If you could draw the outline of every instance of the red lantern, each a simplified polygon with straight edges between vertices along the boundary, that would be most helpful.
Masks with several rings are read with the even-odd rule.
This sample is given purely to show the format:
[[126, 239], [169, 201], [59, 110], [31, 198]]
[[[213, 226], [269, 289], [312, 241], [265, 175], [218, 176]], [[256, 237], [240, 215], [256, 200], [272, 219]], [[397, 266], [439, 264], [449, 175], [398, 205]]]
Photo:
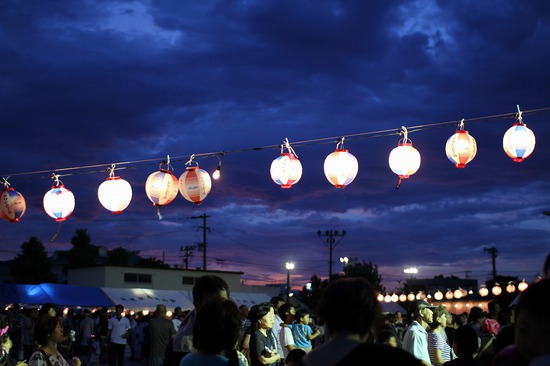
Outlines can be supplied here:
[[449, 138], [446, 144], [446, 153], [449, 160], [458, 168], [464, 168], [466, 164], [473, 160], [477, 152], [477, 145], [475, 139], [467, 133], [469, 132], [464, 129], [464, 118], [460, 123], [460, 125], [454, 135]]
[[201, 204], [211, 190], [212, 183], [208, 172], [196, 166], [188, 167], [184, 173], [179, 177], [179, 190], [182, 196], [187, 200], [197, 205]]
[[14, 188], [9, 187], [9, 183], [4, 179], [4, 183], [5, 187], [2, 191], [0, 198], [0, 218], [1, 218], [12, 223], [19, 222], [20, 219], [24, 214], [26, 210], [26, 203], [23, 195], [13, 189]]

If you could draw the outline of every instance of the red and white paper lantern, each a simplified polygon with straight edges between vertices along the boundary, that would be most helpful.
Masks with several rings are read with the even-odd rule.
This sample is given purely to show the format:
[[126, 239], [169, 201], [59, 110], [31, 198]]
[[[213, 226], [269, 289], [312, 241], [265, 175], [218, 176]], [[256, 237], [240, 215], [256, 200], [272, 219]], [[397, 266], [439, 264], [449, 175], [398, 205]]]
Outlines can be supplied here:
[[0, 198], [0, 218], [1, 218], [12, 223], [19, 222], [20, 219], [24, 214], [26, 210], [26, 203], [24, 198], [22, 194], [16, 191], [12, 187], [7, 187], [2, 190]]
[[212, 182], [209, 173], [197, 166], [186, 167], [186, 171], [180, 176], [178, 184], [181, 195], [187, 200], [197, 205], [201, 204], [211, 190]]
[[67, 217], [71, 215], [75, 207], [75, 198], [72, 192], [62, 184], [56, 184], [44, 195], [43, 202], [44, 209], [47, 214], [58, 222], [65, 221]]
[[150, 201], [156, 206], [160, 207], [168, 204], [176, 198], [178, 191], [178, 180], [170, 170], [162, 169], [158, 171], [150, 174], [145, 184], [146, 193]]

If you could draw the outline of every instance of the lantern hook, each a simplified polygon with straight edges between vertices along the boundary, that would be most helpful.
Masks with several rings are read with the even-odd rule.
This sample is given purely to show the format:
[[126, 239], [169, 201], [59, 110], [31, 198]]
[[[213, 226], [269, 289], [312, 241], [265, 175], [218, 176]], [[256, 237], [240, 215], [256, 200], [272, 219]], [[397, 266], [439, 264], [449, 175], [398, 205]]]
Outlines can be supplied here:
[[406, 127], [404, 126], [402, 126], [400, 131], [399, 134], [403, 134], [403, 139], [401, 141], [406, 144], [407, 143], [411, 142], [410, 141], [408, 138], [408, 131]]
[[3, 177], [2, 179], [2, 183], [6, 189], [9, 188], [10, 184], [8, 181], [8, 180], [10, 177], [8, 176], [7, 178]]
[[116, 164], [112, 164], [110, 168], [107, 169], [110, 178], [114, 178], [114, 175]]
[[59, 178], [59, 175], [54, 173], [53, 174], [52, 172], [51, 177], [54, 181], [56, 187], [60, 185], [62, 185], [62, 183]]
[[339, 137], [336, 147], [337, 151], [338, 149], [342, 149], [343, 151], [344, 147], [343, 146], [345, 137], [341, 137], [340, 139]]
[[162, 170], [162, 165], [167, 165], [166, 170], [173, 170], [173, 169], [170, 164], [170, 157], [168, 154], [166, 160], [163, 160], [159, 165], [159, 169]]
[[520, 109], [519, 105], [517, 105], [517, 111], [518, 111], [516, 115], [516, 117], [518, 121], [519, 124], [523, 124], [522, 111]]
[[289, 153], [290, 153], [296, 157], [297, 159], [298, 157], [294, 150], [291, 146], [288, 140], [288, 138], [285, 138], [284, 144]]
[[[185, 164], [186, 165], [191, 165], [193, 163], [195, 156], [195, 154], [192, 154], [189, 159]], [[196, 161], [195, 164], [197, 164]]]
[[459, 125], [458, 130], [459, 130], [463, 131], [464, 129], [464, 118], [457, 124]]

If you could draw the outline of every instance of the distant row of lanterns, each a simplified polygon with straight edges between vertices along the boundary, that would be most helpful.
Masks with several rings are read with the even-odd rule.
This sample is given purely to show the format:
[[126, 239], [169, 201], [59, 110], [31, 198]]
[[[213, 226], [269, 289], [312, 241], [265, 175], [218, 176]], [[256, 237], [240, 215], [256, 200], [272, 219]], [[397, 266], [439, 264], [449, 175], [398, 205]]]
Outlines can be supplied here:
[[[324, 163], [324, 172], [328, 181], [337, 188], [344, 188], [354, 180], [358, 172], [358, 163], [356, 158], [343, 147], [344, 137], [338, 141], [335, 152], [327, 156]], [[399, 140], [398, 146], [391, 151], [389, 157], [389, 167], [398, 177], [397, 189], [403, 181], [417, 172], [421, 164], [421, 156], [408, 137], [408, 130], [403, 126], [400, 131], [404, 138]], [[517, 122], [505, 132], [503, 139], [503, 148], [506, 154], [516, 162], [521, 162], [533, 152], [536, 142], [535, 135], [523, 122], [522, 113], [518, 104]], [[272, 162], [270, 171], [273, 181], [282, 188], [290, 188], [300, 180], [302, 175], [302, 166], [295, 152], [286, 139], [281, 147], [281, 155]], [[476, 140], [464, 128], [464, 119], [462, 119], [456, 131], [447, 141], [445, 149], [448, 159], [458, 168], [463, 168], [476, 157], [477, 149]]]
[[[192, 155], [186, 165], [188, 166], [179, 179], [173, 174], [169, 156], [166, 162], [161, 163], [159, 170], [149, 175], [145, 185], [145, 189], [148, 199], [156, 206], [160, 218], [160, 207], [167, 205], [174, 200], [179, 192], [187, 200], [197, 205], [202, 203], [211, 190], [212, 182], [209, 173], [199, 167]], [[337, 142], [335, 151], [328, 155], [324, 162], [324, 172], [327, 179], [334, 187], [342, 189], [353, 182], [358, 172], [358, 161], [344, 146], [344, 137]], [[301, 180], [302, 174], [302, 166], [296, 153], [286, 138], [281, 147], [280, 156], [273, 160], [270, 170], [272, 180], [282, 188], [290, 188]], [[98, 198], [103, 207], [115, 214], [121, 213], [129, 204], [132, 198], [132, 188], [126, 180], [114, 175], [114, 163], [109, 171], [109, 178], [98, 187]], [[398, 189], [403, 179], [407, 179], [419, 169], [421, 162], [420, 153], [413, 147], [406, 128], [402, 126], [403, 137], [389, 155], [389, 167], [398, 177]], [[522, 113], [518, 105], [517, 122], [504, 134], [503, 145], [505, 153], [516, 162], [521, 162], [533, 152], [535, 145], [535, 135], [523, 122]], [[60, 182], [59, 175], [53, 174], [54, 184], [44, 197], [43, 203], [46, 213], [57, 221], [63, 221], [74, 211], [75, 203], [74, 194]], [[463, 168], [476, 156], [477, 148], [475, 140], [464, 128], [464, 120], [462, 120], [453, 136], [449, 138], [446, 144], [446, 155], [457, 168]], [[26, 204], [22, 195], [11, 187], [5, 178], [4, 185], [0, 198], [0, 218], [10, 222], [18, 222], [25, 212]], [[221, 161], [213, 174], [215, 179], [220, 177]]]
[[[377, 298], [379, 302], [384, 302], [388, 303], [393, 302], [402, 302], [419, 300], [428, 298], [428, 299], [432, 298], [430, 293], [427, 294], [422, 291], [415, 294], [411, 291], [408, 295], [404, 293], [397, 295], [395, 292], [390, 295], [389, 293], [383, 294], [379, 294]], [[457, 299], [457, 300], [473, 294], [472, 290], [467, 291], [460, 287], [453, 291], [449, 289], [444, 293], [440, 290], [436, 291], [433, 296], [434, 300], [439, 301], [444, 299], [448, 300]], [[529, 284], [523, 279], [516, 288], [514, 281], [510, 281], [506, 287], [506, 291], [509, 293], [514, 293], [516, 289], [522, 292], [526, 290]], [[503, 290], [499, 284], [495, 283], [490, 292], [495, 296], [501, 295]], [[486, 285], [481, 285], [479, 289], [479, 295], [483, 297], [488, 296], [489, 291]]]

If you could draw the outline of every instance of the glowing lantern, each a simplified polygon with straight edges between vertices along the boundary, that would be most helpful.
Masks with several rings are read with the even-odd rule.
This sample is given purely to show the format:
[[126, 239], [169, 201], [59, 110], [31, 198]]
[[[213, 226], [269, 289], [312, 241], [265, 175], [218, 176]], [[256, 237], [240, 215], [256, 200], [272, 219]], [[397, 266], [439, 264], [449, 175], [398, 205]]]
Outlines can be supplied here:
[[212, 186], [212, 182], [209, 174], [198, 166], [187, 167], [185, 172], [179, 177], [179, 190], [182, 196], [187, 200], [197, 205], [201, 204], [202, 202], [210, 192]]
[[408, 133], [405, 127], [402, 127], [404, 138], [399, 141], [398, 146], [392, 150], [389, 156], [389, 165], [391, 169], [399, 178], [396, 188], [399, 188], [403, 179], [408, 179], [410, 175], [414, 174], [420, 168], [421, 158], [419, 152], [412, 146], [412, 142], [408, 138]]
[[399, 296], [399, 300], [400, 302], [404, 302], [407, 301], [407, 297], [404, 293], [400, 295]]
[[168, 162], [168, 169], [159, 169], [159, 171], [150, 174], [145, 184], [146, 193], [149, 199], [155, 206], [160, 207], [169, 204], [176, 198], [178, 191], [178, 180], [169, 169], [170, 167]]
[[509, 281], [511, 282], [508, 282], [508, 284], [506, 288], [506, 290], [508, 293], [512, 293], [515, 292], [516, 288], [516, 287], [513, 281]]
[[110, 176], [98, 187], [98, 198], [102, 206], [114, 214], [120, 214], [126, 208], [127, 208], [132, 198], [132, 189], [130, 184], [126, 180], [122, 179], [118, 176], [114, 176], [114, 170], [115, 166], [114, 163], [109, 171]]
[[412, 292], [407, 295], [407, 300], [412, 302], [413, 300], [414, 302], [415, 298], [414, 292], [413, 294]]
[[458, 299], [462, 298], [464, 293], [463, 292], [461, 288], [458, 289], [453, 292], [454, 298]]
[[475, 156], [477, 152], [477, 147], [475, 139], [467, 133], [469, 132], [464, 129], [464, 118], [460, 123], [459, 127], [454, 134], [447, 141], [445, 150], [448, 158], [458, 168], [464, 168]]
[[489, 291], [486, 286], [487, 285], [481, 285], [479, 291], [479, 295], [483, 297], [487, 296], [489, 292]]
[[453, 298], [453, 293], [449, 288], [448, 290], [445, 294], [445, 298], [448, 300], [454, 299]]
[[380, 302], [384, 301], [384, 294], [383, 296], [381, 293], [379, 295], [378, 293], [377, 300]]
[[384, 301], [387, 303], [391, 302], [391, 296], [388, 294], [387, 293], [384, 297]]
[[524, 278], [518, 285], [518, 290], [521, 292], [525, 291], [528, 287], [528, 285]]
[[502, 293], [502, 289], [498, 283], [495, 283], [491, 291], [493, 295], [498, 296]]
[[283, 188], [290, 188], [300, 180], [302, 175], [302, 166], [299, 160], [286, 138], [284, 145], [289, 152], [283, 152], [283, 145], [281, 145], [281, 154], [278, 158], [274, 159], [271, 165], [270, 172], [272, 180]]
[[354, 180], [358, 172], [358, 162], [355, 156], [349, 153], [348, 150], [343, 148], [344, 137], [337, 144], [335, 151], [327, 156], [324, 163], [324, 173], [329, 182], [337, 188], [344, 188]]
[[508, 129], [503, 138], [503, 148], [507, 155], [516, 162], [521, 162], [531, 154], [535, 147], [536, 141], [534, 133], [522, 122], [522, 113], [520, 110], [518, 104], [518, 112], [517, 116], [518, 122]]
[[2, 191], [0, 198], [0, 218], [1, 218], [12, 223], [18, 222], [24, 214], [26, 210], [26, 203], [23, 195], [13, 189], [14, 188], [9, 187], [9, 184], [5, 178], [4, 180], [4, 185], [5, 187]]
[[75, 199], [73, 193], [64, 186], [59, 180], [59, 176], [54, 174], [52, 176], [55, 181], [55, 183], [47, 193], [43, 196], [43, 203], [44, 209], [47, 214], [58, 222], [65, 221], [68, 216], [72, 213], [75, 207]]
[[435, 300], [439, 301], [443, 299], [443, 293], [439, 290], [437, 290], [437, 291], [434, 295]]
[[398, 295], [394, 293], [391, 295], [391, 301], [393, 302], [397, 302], [398, 300]]

